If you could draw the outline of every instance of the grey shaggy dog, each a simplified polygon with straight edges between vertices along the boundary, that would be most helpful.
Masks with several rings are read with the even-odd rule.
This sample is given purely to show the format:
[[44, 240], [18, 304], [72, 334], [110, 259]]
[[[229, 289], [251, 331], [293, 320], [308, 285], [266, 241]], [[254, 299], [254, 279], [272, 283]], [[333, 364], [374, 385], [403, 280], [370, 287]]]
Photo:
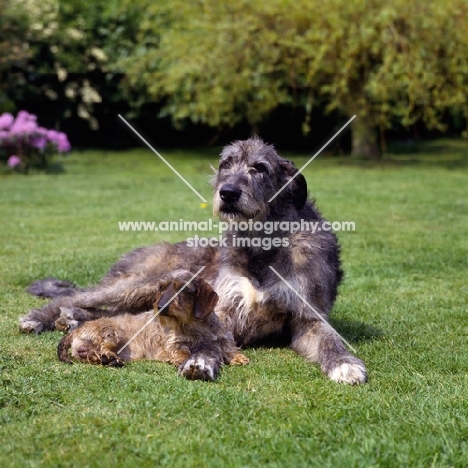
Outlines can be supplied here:
[[[92, 288], [57, 297], [41, 309], [34, 310], [20, 319], [20, 330], [27, 332], [39, 332], [55, 328], [55, 322], [65, 309], [86, 320], [100, 316], [115, 315], [124, 312], [138, 313], [149, 309], [154, 302], [158, 278], [171, 271], [181, 268], [196, 272], [202, 266], [207, 266], [201, 275], [217, 292], [219, 299], [215, 312], [232, 332], [238, 345], [247, 345], [267, 337], [279, 337], [288, 329], [291, 348], [311, 362], [319, 364], [323, 372], [332, 380], [352, 384], [364, 383], [367, 377], [364, 363], [349, 353], [339, 336], [326, 322], [337, 295], [337, 289], [342, 277], [337, 239], [331, 231], [319, 229], [282, 230], [281, 222], [313, 222], [320, 227], [324, 221], [314, 203], [308, 198], [306, 181], [291, 162], [280, 157], [273, 147], [256, 137], [243, 141], [237, 141], [224, 148], [221, 154], [218, 171], [213, 181], [214, 188], [213, 211], [224, 222], [237, 222], [229, 225], [220, 248], [189, 247], [187, 243], [155, 245], [130, 252], [114, 265], [100, 284]], [[209, 350], [202, 350], [200, 355], [192, 354], [189, 365], [199, 366], [208, 361]], [[253, 228], [260, 222], [273, 227], [267, 232]], [[46, 295], [53, 297], [53, 286], [48, 278]], [[33, 286], [34, 294], [41, 292], [42, 284], [39, 280]], [[285, 279], [294, 290], [284, 283], [270, 267]], [[269, 202], [272, 197], [288, 182], [288, 186]], [[60, 293], [67, 290], [68, 285], [61, 284]], [[324, 320], [319, 320], [315, 312], [319, 313]]]

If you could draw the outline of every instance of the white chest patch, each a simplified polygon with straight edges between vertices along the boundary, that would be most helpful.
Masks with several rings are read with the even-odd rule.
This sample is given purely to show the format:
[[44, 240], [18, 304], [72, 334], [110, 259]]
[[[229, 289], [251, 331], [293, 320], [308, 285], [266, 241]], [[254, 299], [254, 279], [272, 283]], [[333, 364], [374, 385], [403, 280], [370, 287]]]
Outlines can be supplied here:
[[236, 275], [232, 275], [224, 273], [219, 276], [215, 289], [220, 297], [220, 304], [223, 309], [228, 309], [231, 311], [235, 311], [238, 318], [242, 319], [242, 317], [246, 318], [250, 311], [258, 307], [265, 299], [265, 293], [257, 289], [247, 277]]

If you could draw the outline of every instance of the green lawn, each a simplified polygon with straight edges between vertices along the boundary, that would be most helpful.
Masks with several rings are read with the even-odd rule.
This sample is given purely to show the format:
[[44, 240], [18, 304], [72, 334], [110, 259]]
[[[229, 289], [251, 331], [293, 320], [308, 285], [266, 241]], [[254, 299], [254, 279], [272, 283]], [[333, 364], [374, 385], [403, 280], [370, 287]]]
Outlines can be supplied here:
[[[117, 221], [208, 220], [212, 205], [200, 206], [201, 201], [147, 149], [120, 153], [76, 152], [63, 162], [64, 174], [0, 175], [0, 300], [0, 467], [64, 466], [271, 467], [466, 467], [468, 462], [468, 328], [467, 313], [468, 143], [442, 140], [414, 148], [396, 147], [384, 162], [378, 164], [321, 156], [304, 171], [311, 191], [328, 220], [354, 220], [357, 231], [340, 233], [346, 277], [333, 316], [333, 325], [356, 349], [369, 368], [369, 384], [356, 388], [329, 382], [321, 372], [288, 349], [263, 347], [244, 350], [251, 360], [249, 366], [225, 368], [217, 383], [185, 381], [167, 364], [139, 361], [119, 370], [77, 364], [70, 367], [58, 361], [55, 352], [61, 334], [23, 335], [17, 331], [17, 317], [43, 302], [25, 293], [25, 287], [34, 279], [50, 276], [73, 280], [81, 286], [97, 281], [120, 255], [136, 247], [164, 240], [184, 240], [188, 233], [119, 232]], [[162, 154], [210, 201], [209, 164], [216, 165], [216, 150], [187, 152], [166, 151]], [[300, 166], [308, 160], [306, 155], [289, 155]]]

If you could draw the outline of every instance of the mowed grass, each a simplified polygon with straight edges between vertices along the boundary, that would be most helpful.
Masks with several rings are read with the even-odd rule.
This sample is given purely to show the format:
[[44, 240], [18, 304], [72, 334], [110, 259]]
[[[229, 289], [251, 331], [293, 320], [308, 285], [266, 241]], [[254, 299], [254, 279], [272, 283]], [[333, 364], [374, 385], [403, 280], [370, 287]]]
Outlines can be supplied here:
[[[82, 286], [98, 281], [120, 255], [141, 245], [186, 239], [190, 232], [119, 232], [117, 221], [207, 220], [211, 215], [210, 163], [216, 165], [216, 151], [165, 151], [164, 155], [208, 201], [207, 208], [167, 167], [146, 149], [120, 153], [76, 152], [63, 162], [64, 174], [0, 175], [0, 301], [0, 467], [70, 466], [85, 467], [123, 466], [212, 467], [466, 467], [468, 458], [468, 330], [467, 311], [468, 145], [462, 142], [440, 141], [410, 149], [398, 147], [380, 164], [320, 156], [305, 171], [310, 190], [329, 221], [355, 221], [356, 232], [339, 232], [346, 276], [333, 315], [332, 324], [349, 341], [369, 368], [369, 384], [353, 388], [328, 381], [315, 366], [307, 363], [287, 348], [255, 347], [244, 350], [251, 360], [249, 366], [225, 368], [216, 383], [187, 381], [177, 376], [174, 368], [159, 362], [134, 362], [119, 370], [78, 364], [69, 366], [56, 359], [56, 347], [61, 335], [57, 332], [34, 336], [18, 333], [17, 317], [44, 302], [24, 292], [31, 280], [51, 276], [69, 279]], [[308, 155], [289, 155], [300, 166], [308, 160]]]

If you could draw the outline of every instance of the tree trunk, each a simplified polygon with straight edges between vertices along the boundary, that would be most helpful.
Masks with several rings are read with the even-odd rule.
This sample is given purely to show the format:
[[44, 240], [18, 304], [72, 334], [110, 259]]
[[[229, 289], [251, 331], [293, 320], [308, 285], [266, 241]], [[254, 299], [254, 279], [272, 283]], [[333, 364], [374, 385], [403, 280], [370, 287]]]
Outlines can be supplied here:
[[378, 142], [378, 133], [376, 123], [372, 116], [372, 113], [367, 105], [364, 97], [364, 93], [360, 86], [355, 86], [345, 102], [344, 103], [344, 109], [349, 117], [356, 115], [355, 119], [351, 122], [352, 151], [352, 156], [362, 157], [368, 159], [380, 159], [381, 153]]
[[367, 159], [379, 159], [381, 155], [380, 149], [378, 144], [377, 131], [373, 122], [369, 115], [363, 115], [356, 112], [356, 118], [351, 122], [352, 140], [352, 155], [366, 158]]

